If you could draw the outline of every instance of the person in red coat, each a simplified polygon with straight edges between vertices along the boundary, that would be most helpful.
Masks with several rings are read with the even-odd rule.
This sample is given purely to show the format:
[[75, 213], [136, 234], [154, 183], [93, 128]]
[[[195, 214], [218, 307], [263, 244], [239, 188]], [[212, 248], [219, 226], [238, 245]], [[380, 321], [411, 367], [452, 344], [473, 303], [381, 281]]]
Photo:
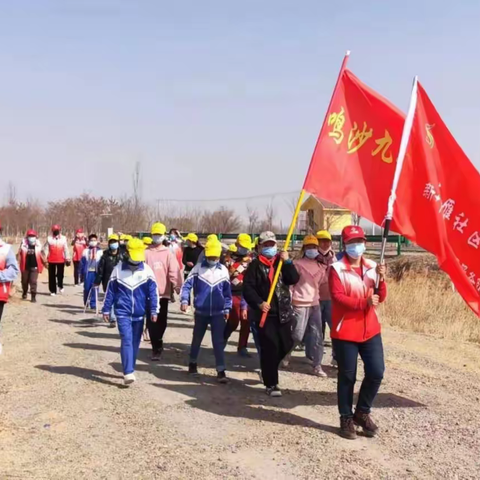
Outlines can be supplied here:
[[36, 299], [38, 279], [38, 275], [42, 273], [44, 267], [41, 253], [42, 247], [35, 230], [28, 230], [21, 244], [18, 252], [21, 275], [22, 291], [23, 289], [22, 297], [23, 301], [27, 299], [28, 289], [30, 286], [31, 302], [35, 303]]
[[[366, 238], [363, 229], [357, 226], [349, 226], [344, 228], [342, 235], [345, 251], [343, 256], [331, 266], [329, 276], [329, 287], [332, 300], [332, 326], [331, 337], [338, 364], [338, 379], [337, 392], [341, 426], [340, 433], [344, 438], [356, 439], [356, 426], [361, 427], [367, 436], [374, 436], [378, 430], [370, 415], [372, 405], [380, 387], [385, 371], [381, 329], [377, 313], [377, 306], [385, 300], [387, 293], [385, 278], [385, 265], [379, 265], [363, 256], [366, 250]], [[365, 376], [361, 386], [355, 411], [352, 410], [354, 389], [356, 379], [358, 354], [364, 363]], [[378, 291], [374, 291], [377, 274], [380, 280]]]
[[83, 229], [80, 228], [75, 231], [75, 238], [72, 242], [73, 250], [74, 278], [74, 284], [77, 285], [82, 284], [84, 280], [81, 270], [80, 266], [84, 250], [86, 249], [87, 243]]

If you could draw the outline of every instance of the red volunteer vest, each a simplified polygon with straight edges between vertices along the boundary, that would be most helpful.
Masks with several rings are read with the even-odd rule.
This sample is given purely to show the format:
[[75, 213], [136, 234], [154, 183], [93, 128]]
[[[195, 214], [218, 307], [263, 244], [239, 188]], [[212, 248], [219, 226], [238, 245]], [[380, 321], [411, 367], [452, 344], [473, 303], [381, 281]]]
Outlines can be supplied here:
[[[6, 266], [6, 259], [11, 247], [7, 244], [3, 243], [0, 243], [0, 271], [5, 270]], [[4, 302], [8, 302], [9, 298], [10, 290], [11, 286], [11, 282], [6, 283], [0, 283], [0, 301]]]
[[48, 262], [53, 264], [54, 263], [65, 263], [66, 260], [65, 255], [66, 237], [61, 234], [58, 238], [48, 237], [49, 253], [48, 258]]
[[[380, 333], [381, 329], [377, 313], [375, 308], [369, 307], [365, 310], [349, 310], [338, 304], [332, 298], [332, 326], [331, 337], [342, 340], [354, 342], [364, 342]], [[363, 278], [357, 273], [353, 269], [345, 257], [331, 266], [336, 271], [344, 288], [346, 295], [355, 298], [367, 298], [375, 288], [376, 272], [376, 263], [370, 260], [364, 259], [362, 264], [363, 272]]]
[[[20, 259], [20, 263], [19, 267], [21, 272], [24, 272], [26, 268], [26, 260], [28, 248], [28, 244], [24, 241], [20, 247], [19, 253]], [[37, 243], [35, 246], [35, 254], [37, 262], [38, 273], [43, 273], [43, 265], [41, 253], [41, 246]]]

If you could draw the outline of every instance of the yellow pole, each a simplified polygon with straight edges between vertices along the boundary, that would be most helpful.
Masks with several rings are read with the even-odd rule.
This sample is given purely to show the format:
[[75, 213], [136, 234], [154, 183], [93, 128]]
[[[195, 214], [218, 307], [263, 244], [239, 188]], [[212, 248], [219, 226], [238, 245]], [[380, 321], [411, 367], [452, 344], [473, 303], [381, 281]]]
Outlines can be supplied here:
[[[306, 193], [304, 189], [302, 189], [299, 196], [295, 210], [290, 227], [288, 232], [283, 251], [288, 251], [292, 235], [293, 235], [305, 194]], [[276, 270], [275, 274], [270, 290], [267, 302], [270, 306], [275, 290], [282, 269], [283, 263], [281, 259]], [[260, 327], [263, 327], [268, 313], [263, 313], [260, 323]]]

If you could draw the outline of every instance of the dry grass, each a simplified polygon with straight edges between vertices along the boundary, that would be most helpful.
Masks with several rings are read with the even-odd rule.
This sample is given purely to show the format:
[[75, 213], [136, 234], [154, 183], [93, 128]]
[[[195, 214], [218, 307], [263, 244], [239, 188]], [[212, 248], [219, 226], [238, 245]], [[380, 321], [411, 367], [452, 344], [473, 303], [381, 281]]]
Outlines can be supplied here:
[[476, 342], [480, 344], [480, 320], [467, 306], [459, 294], [454, 291], [448, 276], [439, 270], [434, 258], [430, 256], [403, 257], [393, 262], [389, 267], [389, 297], [382, 310], [382, 320], [389, 325], [412, 331], [434, 335], [444, 338]]

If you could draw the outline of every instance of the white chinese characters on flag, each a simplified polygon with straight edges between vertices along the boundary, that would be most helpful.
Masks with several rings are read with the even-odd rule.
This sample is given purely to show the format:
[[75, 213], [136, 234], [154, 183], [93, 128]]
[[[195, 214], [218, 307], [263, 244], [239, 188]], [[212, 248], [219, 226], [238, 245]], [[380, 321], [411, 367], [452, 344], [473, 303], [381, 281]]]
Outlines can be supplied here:
[[466, 156], [449, 131], [423, 89], [419, 83], [417, 105], [407, 153], [398, 185], [394, 216], [398, 230], [408, 238], [437, 256], [439, 266], [448, 274], [459, 292], [473, 311], [480, 317], [480, 215], [480, 174]]

